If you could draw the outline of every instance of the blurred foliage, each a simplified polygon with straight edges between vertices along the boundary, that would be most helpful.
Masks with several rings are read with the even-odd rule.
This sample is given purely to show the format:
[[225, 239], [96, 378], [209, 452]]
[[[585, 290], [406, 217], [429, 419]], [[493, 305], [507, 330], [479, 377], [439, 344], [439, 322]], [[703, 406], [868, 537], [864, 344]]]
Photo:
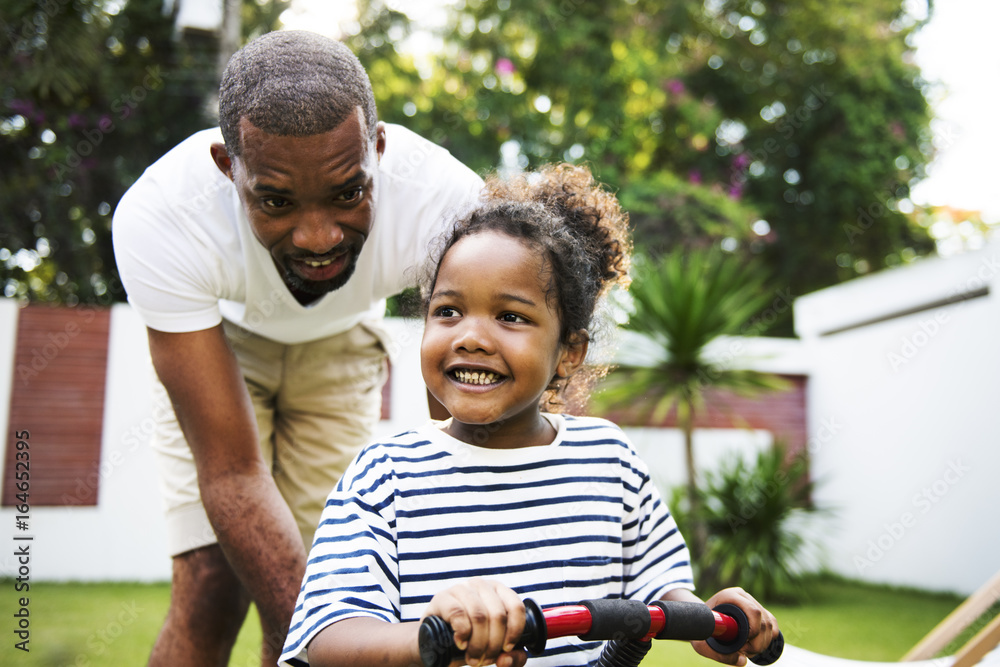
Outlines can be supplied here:
[[643, 352], [635, 365], [623, 359], [608, 377], [596, 398], [609, 408], [629, 406], [630, 414], [644, 423], [661, 423], [675, 409], [679, 426], [689, 434], [695, 417], [704, 406], [705, 393], [711, 389], [720, 389], [740, 395], [752, 395], [766, 391], [787, 389], [787, 384], [775, 375], [741, 369], [739, 355], [744, 347], [729, 349], [724, 356], [710, 346], [720, 337], [744, 335], [748, 332], [747, 322], [775, 299], [760, 265], [744, 263], [732, 255], [713, 247], [691, 249], [677, 248], [658, 258], [642, 254], [634, 257], [633, 282], [629, 294], [631, 302], [626, 329], [641, 334], [659, 349], [655, 356]]
[[983, 246], [984, 240], [996, 235], [1000, 229], [1000, 220], [985, 220], [982, 212], [945, 206], [929, 206], [918, 209], [914, 215], [917, 224], [926, 229], [930, 237], [934, 239], [935, 245], [939, 253], [946, 256], [957, 253], [976, 250]]
[[693, 436], [696, 416], [704, 410], [708, 393], [717, 389], [745, 397], [788, 388], [787, 382], [778, 376], [739, 367], [741, 348], [731, 348], [724, 357], [710, 347], [721, 336], [737, 336], [744, 333], [749, 320], [774, 299], [767, 285], [767, 277], [758, 264], [747, 263], [714, 247], [686, 249], [681, 246], [660, 257], [636, 256], [630, 295], [632, 303], [626, 328], [642, 335], [658, 348], [657, 354], [642, 353], [637, 364], [621, 359], [592, 400], [606, 409], [627, 411], [631, 423], [661, 425], [671, 412], [675, 412], [677, 425], [683, 433], [689, 507], [692, 517], [689, 544], [695, 561], [700, 560], [706, 549], [707, 531], [700, 512], [702, 500], [697, 479]]
[[681, 532], [687, 534], [696, 523], [708, 528], [704, 556], [693, 560], [699, 590], [714, 591], [738, 585], [766, 602], [800, 600], [804, 581], [811, 565], [807, 551], [816, 546], [808, 543], [797, 520], [818, 510], [810, 501], [813, 485], [807, 475], [808, 467], [801, 455], [790, 462], [784, 445], [777, 441], [773, 447], [760, 451], [751, 462], [738, 458], [727, 460], [716, 470], [707, 472], [704, 485], [698, 491], [699, 502], [693, 512], [688, 493], [679, 487], [674, 490], [670, 506]]
[[743, 182], [746, 198], [757, 205], [775, 238], [763, 250], [779, 281], [801, 293], [897, 262], [902, 251], [925, 253], [933, 247], [928, 237], [899, 210], [900, 200], [908, 200], [910, 184], [922, 178], [931, 149], [928, 106], [921, 90], [926, 84], [909, 58], [908, 37], [917, 26], [902, 13], [900, 2], [761, 2], [720, 2], [718, 14], [705, 22], [715, 53], [689, 73], [692, 95], [714, 99], [725, 117], [745, 126], [745, 135], [738, 143], [726, 145], [732, 182]]
[[[5, 296], [45, 302], [108, 304], [125, 298], [114, 264], [110, 233], [111, 215], [120, 197], [149, 164], [193, 132], [214, 125], [210, 103], [218, 84], [216, 39], [201, 34], [178, 39], [172, 16], [164, 13], [162, 0], [132, 0], [118, 3], [101, 0], [3, 0], [1, 66], [5, 73], [0, 96], [0, 281]], [[278, 3], [258, 3], [252, 0], [244, 4], [245, 36], [274, 28]]]
[[909, 186], [923, 177], [932, 149], [924, 81], [911, 61], [911, 36], [920, 25], [904, 13], [900, 0], [809, 2], [708, 0], [701, 3], [636, 0], [608, 5], [577, 0], [469, 0], [455, 9], [440, 37], [445, 48], [426, 63], [414, 63], [387, 47], [407, 34], [407, 18], [376, 1], [366, 3], [352, 43], [371, 70], [384, 117], [407, 125], [442, 144], [476, 170], [532, 167], [554, 160], [586, 161], [603, 182], [617, 190], [633, 221], [638, 239], [650, 248], [718, 245], [745, 257], [759, 256], [779, 284], [795, 296], [925, 254], [934, 248], [926, 230], [910, 220]]
[[[413, 55], [401, 47], [413, 30], [402, 3], [359, 0], [359, 18], [345, 39], [369, 70], [383, 120], [402, 123], [447, 148], [477, 171], [527, 168], [555, 160], [585, 161], [618, 194], [632, 216], [638, 239], [649, 248], [719, 245], [739, 256], [763, 260], [780, 286], [797, 295], [927, 253], [934, 247], [926, 229], [909, 221], [909, 187], [922, 176], [932, 151], [924, 84], [910, 58], [911, 36], [920, 26], [903, 12], [901, 0], [778, 1], [774, 0], [632, 0], [612, 4], [565, 0], [467, 0], [454, 6], [437, 37], [442, 47], [429, 55]], [[2, 62], [6, 75], [0, 99], [0, 155], [5, 166], [0, 187], [0, 269], [7, 294], [45, 301], [100, 300], [116, 282], [108, 235], [109, 216], [122, 192], [149, 163], [191, 132], [212, 122], [205, 113], [216, 84], [214, 38], [177, 40], [160, 1], [4, 0]], [[243, 0], [243, 39], [276, 27], [287, 1]]]

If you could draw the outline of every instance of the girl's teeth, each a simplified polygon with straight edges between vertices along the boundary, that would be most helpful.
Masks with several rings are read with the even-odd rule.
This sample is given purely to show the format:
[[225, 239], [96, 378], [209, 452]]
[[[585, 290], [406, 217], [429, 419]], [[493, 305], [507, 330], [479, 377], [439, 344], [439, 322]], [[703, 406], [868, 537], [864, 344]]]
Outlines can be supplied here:
[[491, 384], [497, 381], [499, 376], [491, 372], [484, 372], [464, 371], [460, 370], [455, 372], [457, 379], [464, 383], [482, 385]]

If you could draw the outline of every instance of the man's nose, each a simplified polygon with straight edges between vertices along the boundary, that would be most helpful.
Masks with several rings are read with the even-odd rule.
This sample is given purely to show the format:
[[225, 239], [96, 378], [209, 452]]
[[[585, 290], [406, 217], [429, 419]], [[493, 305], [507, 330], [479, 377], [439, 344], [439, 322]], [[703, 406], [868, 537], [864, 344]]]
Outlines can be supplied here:
[[303, 211], [300, 218], [295, 227], [292, 238], [294, 245], [298, 248], [320, 255], [324, 254], [340, 244], [344, 238], [343, 229], [332, 214], [328, 211], [317, 208]]

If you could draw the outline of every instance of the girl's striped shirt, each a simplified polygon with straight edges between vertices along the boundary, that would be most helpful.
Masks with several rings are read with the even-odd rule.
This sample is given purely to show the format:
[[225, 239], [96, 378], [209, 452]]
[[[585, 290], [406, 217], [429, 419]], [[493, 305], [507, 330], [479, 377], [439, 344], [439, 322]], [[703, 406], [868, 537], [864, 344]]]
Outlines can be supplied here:
[[[325, 626], [350, 617], [373, 617], [389, 623], [418, 620], [434, 594], [474, 576], [497, 580], [545, 608], [590, 599], [621, 598], [653, 601], [675, 587], [693, 588], [688, 551], [674, 521], [649, 477], [648, 470], [621, 429], [604, 419], [545, 414], [557, 429], [556, 439], [548, 446], [501, 450], [462, 443], [440, 431], [441, 423], [433, 423], [368, 446], [358, 455], [328, 499], [313, 543], [282, 659], [284, 665], [307, 665], [307, 643]], [[585, 665], [597, 659], [602, 644], [563, 637], [549, 641], [543, 657], [529, 657], [529, 665]], [[482, 428], [483, 445], [488, 443], [489, 429]]]

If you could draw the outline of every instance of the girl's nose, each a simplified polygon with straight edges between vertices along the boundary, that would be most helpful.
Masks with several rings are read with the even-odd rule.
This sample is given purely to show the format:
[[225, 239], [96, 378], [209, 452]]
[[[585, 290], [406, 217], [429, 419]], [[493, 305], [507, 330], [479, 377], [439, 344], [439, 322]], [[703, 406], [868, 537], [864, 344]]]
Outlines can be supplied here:
[[454, 351], [481, 352], [491, 355], [495, 350], [494, 342], [488, 331], [488, 326], [479, 318], [470, 317], [466, 316], [460, 326], [453, 344]]

